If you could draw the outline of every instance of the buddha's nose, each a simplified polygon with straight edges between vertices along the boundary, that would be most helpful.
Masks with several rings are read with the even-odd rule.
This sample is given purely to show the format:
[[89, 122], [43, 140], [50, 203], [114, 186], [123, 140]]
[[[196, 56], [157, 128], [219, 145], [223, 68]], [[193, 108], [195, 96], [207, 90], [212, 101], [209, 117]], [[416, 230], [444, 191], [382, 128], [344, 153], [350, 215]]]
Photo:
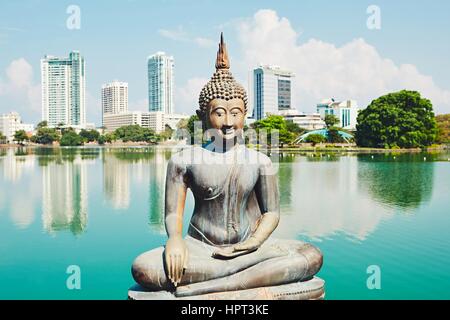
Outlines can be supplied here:
[[230, 128], [233, 127], [233, 121], [232, 116], [226, 115], [225, 120], [225, 126], [230, 127]]

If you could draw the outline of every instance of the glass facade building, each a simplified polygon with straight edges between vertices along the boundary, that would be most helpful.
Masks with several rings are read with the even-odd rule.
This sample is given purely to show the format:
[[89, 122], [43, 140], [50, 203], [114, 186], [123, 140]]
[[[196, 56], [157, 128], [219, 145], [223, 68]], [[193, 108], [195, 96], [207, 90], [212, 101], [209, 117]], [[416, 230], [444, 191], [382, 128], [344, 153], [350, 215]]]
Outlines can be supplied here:
[[295, 76], [291, 72], [283, 70], [275, 66], [261, 66], [253, 70], [253, 74], [251, 78], [250, 89], [251, 102], [253, 109], [253, 113], [252, 117], [257, 121], [266, 117], [270, 114], [277, 114], [281, 111], [289, 110], [293, 108], [292, 95], [292, 78]]
[[357, 115], [358, 111], [358, 106], [356, 101], [352, 100], [336, 101], [333, 99], [326, 99], [317, 105], [317, 114], [318, 112], [323, 120], [328, 115], [332, 115], [336, 116], [339, 121], [338, 126], [348, 130], [356, 130]]
[[167, 114], [171, 114], [174, 112], [173, 107], [173, 78], [174, 60], [172, 56], [168, 56], [163, 52], [157, 52], [156, 54], [152, 55], [148, 58], [148, 89], [149, 111], [159, 111]]
[[68, 58], [61, 58], [50, 56], [46, 56], [41, 61], [42, 106], [42, 120], [47, 121], [49, 126], [54, 127], [60, 125], [85, 127], [86, 121], [85, 94], [85, 63], [84, 59], [79, 52], [74, 51], [70, 53]]

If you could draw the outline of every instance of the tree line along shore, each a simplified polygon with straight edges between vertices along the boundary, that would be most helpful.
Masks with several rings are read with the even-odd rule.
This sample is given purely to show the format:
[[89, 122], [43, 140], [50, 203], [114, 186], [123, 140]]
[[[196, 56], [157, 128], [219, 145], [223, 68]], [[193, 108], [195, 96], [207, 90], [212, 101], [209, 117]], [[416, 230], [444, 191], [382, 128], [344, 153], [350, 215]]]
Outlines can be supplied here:
[[[319, 134], [312, 132], [306, 135], [307, 131], [291, 121], [286, 121], [283, 116], [272, 115], [245, 127], [244, 131], [251, 129], [257, 134], [257, 139], [251, 141], [246, 137], [246, 143], [259, 147], [270, 143], [272, 132], [277, 131], [278, 144], [274, 147], [286, 150], [321, 150], [328, 151], [346, 149], [346, 151], [360, 151], [394, 150], [415, 151], [428, 148], [435, 149], [446, 148], [450, 142], [450, 114], [434, 116], [433, 107], [430, 100], [421, 97], [420, 92], [403, 90], [398, 92], [388, 94], [375, 99], [369, 106], [358, 113], [356, 131], [352, 133], [339, 127], [339, 119], [332, 115], [326, 115], [325, 120], [326, 128]], [[15, 131], [14, 140], [17, 144], [9, 144], [8, 146], [26, 145], [31, 146], [71, 146], [94, 145], [109, 145], [113, 146], [173, 144], [185, 139], [188, 144], [203, 141], [203, 133], [194, 130], [196, 122], [201, 120], [195, 115], [186, 120], [181, 120], [175, 130], [167, 126], [163, 132], [157, 133], [151, 129], [133, 125], [121, 127], [111, 132], [93, 130], [82, 130], [77, 132], [72, 128], [68, 128], [61, 125], [54, 128], [48, 127], [47, 122], [43, 121], [38, 124], [35, 134], [30, 136], [23, 130]], [[5, 137], [0, 131], [0, 145], [5, 146]], [[186, 134], [178, 135], [179, 130], [183, 130], [190, 138], [186, 139]], [[264, 131], [264, 143], [258, 139]], [[298, 139], [303, 135], [307, 137], [302, 140]], [[343, 133], [351, 139], [343, 138]]]

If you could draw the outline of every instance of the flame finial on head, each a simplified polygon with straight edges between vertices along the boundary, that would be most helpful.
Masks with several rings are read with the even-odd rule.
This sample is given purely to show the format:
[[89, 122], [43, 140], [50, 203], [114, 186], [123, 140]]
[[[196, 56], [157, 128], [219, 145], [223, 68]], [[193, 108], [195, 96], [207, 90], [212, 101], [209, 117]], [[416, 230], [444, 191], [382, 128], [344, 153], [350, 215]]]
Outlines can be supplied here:
[[206, 111], [209, 102], [215, 99], [222, 99], [226, 100], [237, 99], [242, 99], [245, 106], [245, 111], [247, 111], [247, 106], [248, 104], [246, 91], [240, 84], [236, 82], [230, 71], [230, 65], [226, 45], [223, 39], [223, 33], [221, 33], [221, 40], [219, 45], [219, 49], [217, 53], [216, 64], [216, 70], [209, 82], [204, 86], [200, 93], [199, 102], [200, 109], [196, 113], [202, 118]]
[[223, 32], [221, 32], [221, 37], [217, 54], [216, 63], [215, 68], [216, 66], [216, 70], [223, 69], [228, 69], [231, 67], [230, 66], [227, 49], [224, 40], [223, 36]]

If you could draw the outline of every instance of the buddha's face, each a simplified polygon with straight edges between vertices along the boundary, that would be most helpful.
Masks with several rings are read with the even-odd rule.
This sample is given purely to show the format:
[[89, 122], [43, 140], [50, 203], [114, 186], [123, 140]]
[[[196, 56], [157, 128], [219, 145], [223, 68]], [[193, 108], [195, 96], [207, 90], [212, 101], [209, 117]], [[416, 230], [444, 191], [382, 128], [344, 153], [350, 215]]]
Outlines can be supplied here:
[[222, 139], [226, 140], [234, 138], [239, 131], [243, 130], [245, 121], [245, 106], [243, 100], [235, 98], [230, 100], [218, 99], [212, 100], [208, 105], [206, 117], [207, 116], [208, 129], [215, 129], [217, 130], [216, 134]]

